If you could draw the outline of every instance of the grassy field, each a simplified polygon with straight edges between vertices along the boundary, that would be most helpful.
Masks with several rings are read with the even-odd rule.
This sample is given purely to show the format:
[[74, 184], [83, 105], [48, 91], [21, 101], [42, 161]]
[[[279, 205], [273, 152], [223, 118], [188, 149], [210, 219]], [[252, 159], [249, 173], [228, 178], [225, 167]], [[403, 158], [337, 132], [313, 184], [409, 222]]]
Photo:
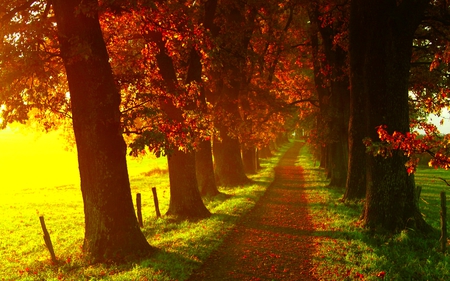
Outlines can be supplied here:
[[[75, 153], [64, 151], [64, 143], [54, 135], [42, 135], [38, 137], [0, 132], [0, 147], [2, 184], [0, 202], [3, 214], [0, 221], [0, 280], [185, 280], [194, 268], [199, 266], [219, 244], [241, 215], [253, 207], [273, 179], [273, 168], [286, 147], [281, 150], [276, 157], [263, 162], [264, 169], [253, 178], [254, 184], [245, 187], [221, 189], [224, 194], [213, 199], [205, 199], [205, 203], [214, 216], [196, 223], [186, 222], [173, 222], [170, 218], [156, 219], [152, 200], [151, 187], [157, 187], [162, 212], [167, 211], [169, 196], [166, 160], [151, 157], [128, 161], [133, 195], [139, 192], [143, 198], [144, 226], [143, 231], [152, 246], [159, 250], [149, 259], [123, 265], [87, 265], [83, 263], [81, 246], [84, 232], [83, 209], [79, 188]], [[343, 189], [329, 188], [322, 170], [314, 166], [314, 162], [305, 146], [297, 163], [304, 168], [306, 189], [310, 203], [311, 218], [316, 228], [314, 242], [313, 274], [320, 280], [450, 280], [449, 254], [439, 253], [439, 191], [449, 189], [439, 177], [450, 179], [450, 172], [421, 167], [416, 174], [416, 183], [423, 186], [421, 209], [428, 223], [435, 228], [435, 233], [425, 237], [408, 228], [393, 236], [374, 235], [366, 232], [361, 226], [359, 219], [363, 202], [341, 203]], [[38, 216], [44, 214], [59, 263], [53, 265], [44, 244]]]
[[[137, 192], [142, 193], [144, 225], [143, 232], [152, 246], [157, 248], [158, 252], [150, 258], [139, 262], [122, 265], [87, 265], [83, 263], [81, 246], [84, 233], [84, 222], [83, 209], [76, 164], [76, 153], [64, 151], [64, 141], [59, 140], [56, 134], [44, 135], [37, 137], [4, 130], [0, 135], [0, 146], [2, 181], [2, 195], [0, 201], [2, 212], [0, 223], [0, 280], [184, 280], [189, 276], [193, 269], [199, 266], [220, 243], [239, 217], [250, 209], [264, 192], [273, 179], [273, 168], [286, 148], [282, 148], [276, 156], [263, 162], [264, 169], [252, 178], [255, 182], [244, 187], [221, 189], [222, 194], [212, 199], [205, 198], [206, 207], [213, 213], [212, 217], [195, 223], [189, 222], [174, 222], [170, 218], [156, 219], [151, 190], [154, 185], [157, 189], [162, 214], [167, 210], [169, 199], [169, 188], [166, 159], [150, 157], [136, 160], [129, 159], [128, 163], [133, 197]], [[50, 233], [58, 261], [56, 265], [52, 264], [42, 237], [39, 215], [44, 215], [47, 227]]]
[[424, 167], [419, 168], [416, 177], [417, 184], [423, 187], [420, 204], [421, 210], [427, 222], [435, 228], [435, 232], [425, 237], [410, 229], [405, 229], [396, 235], [386, 236], [367, 233], [361, 226], [359, 219], [363, 206], [362, 202], [344, 203], [340, 200], [345, 190], [328, 187], [323, 171], [313, 166], [310, 156], [304, 156], [299, 163], [305, 170], [307, 180], [314, 182], [313, 187], [307, 189], [311, 203], [310, 210], [316, 228], [315, 241], [317, 249], [314, 259], [314, 275], [320, 280], [450, 280], [450, 255], [439, 252], [440, 204], [439, 192], [450, 189], [438, 177], [450, 179], [450, 171], [432, 169]]

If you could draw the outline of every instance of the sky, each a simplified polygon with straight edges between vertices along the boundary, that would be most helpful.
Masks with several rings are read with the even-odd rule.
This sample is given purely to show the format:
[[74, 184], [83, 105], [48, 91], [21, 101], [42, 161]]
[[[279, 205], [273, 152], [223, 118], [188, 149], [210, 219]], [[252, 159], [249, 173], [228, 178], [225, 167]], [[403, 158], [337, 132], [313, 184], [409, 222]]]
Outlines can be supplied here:
[[[442, 113], [439, 117], [435, 115], [434, 114], [430, 115], [429, 120], [432, 124], [436, 125], [440, 132], [444, 134], [449, 134], [450, 132], [450, 114], [448, 110], [446, 109], [444, 109]], [[441, 120], [443, 120], [443, 124], [442, 125], [440, 124]]]

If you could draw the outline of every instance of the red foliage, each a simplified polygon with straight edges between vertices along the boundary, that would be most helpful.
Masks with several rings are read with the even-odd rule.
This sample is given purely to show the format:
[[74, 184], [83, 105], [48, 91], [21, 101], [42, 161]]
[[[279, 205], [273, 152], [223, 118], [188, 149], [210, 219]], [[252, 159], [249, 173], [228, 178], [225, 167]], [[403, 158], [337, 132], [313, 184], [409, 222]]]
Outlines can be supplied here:
[[401, 151], [409, 158], [405, 164], [407, 170], [409, 174], [414, 173], [419, 161], [419, 157], [425, 153], [431, 155], [432, 158], [429, 162], [429, 166], [446, 169], [450, 168], [450, 135], [442, 135], [437, 129], [435, 125], [419, 122], [413, 123], [420, 129], [424, 130], [425, 135], [421, 137], [417, 131], [403, 133], [394, 131], [392, 134], [388, 133], [386, 125], [380, 125], [377, 129], [378, 134], [381, 142], [376, 142], [368, 138], [364, 140], [367, 150], [375, 156], [378, 155], [384, 157], [392, 156], [393, 151]]

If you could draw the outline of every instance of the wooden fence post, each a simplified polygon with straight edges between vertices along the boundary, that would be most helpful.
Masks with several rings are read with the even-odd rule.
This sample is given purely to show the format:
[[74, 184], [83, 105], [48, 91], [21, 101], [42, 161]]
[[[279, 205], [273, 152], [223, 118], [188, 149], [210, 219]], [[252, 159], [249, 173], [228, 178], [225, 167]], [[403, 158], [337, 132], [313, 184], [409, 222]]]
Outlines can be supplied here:
[[137, 193], [136, 196], [137, 215], [138, 221], [141, 228], [143, 227], [143, 222], [141, 208], [141, 194], [139, 193]]
[[53, 263], [57, 263], [57, 261], [53, 247], [48, 230], [47, 230], [43, 216], [41, 216], [39, 217], [42, 229], [44, 234], [43, 237], [48, 250], [49, 250], [51, 257]]
[[152, 190], [154, 201], [155, 209], [157, 218], [160, 218], [161, 216], [160, 210], [159, 209], [159, 205], [156, 189], [156, 187], [153, 187]]
[[417, 206], [419, 205], [420, 199], [422, 188], [420, 185], [417, 185], [415, 189], [415, 198]]
[[444, 191], [441, 191], [440, 195], [441, 203], [441, 209], [440, 213], [441, 221], [441, 236], [440, 238], [441, 250], [444, 254], [446, 252], [447, 238], [447, 232], [446, 213], [447, 213], [446, 206], [446, 195]]

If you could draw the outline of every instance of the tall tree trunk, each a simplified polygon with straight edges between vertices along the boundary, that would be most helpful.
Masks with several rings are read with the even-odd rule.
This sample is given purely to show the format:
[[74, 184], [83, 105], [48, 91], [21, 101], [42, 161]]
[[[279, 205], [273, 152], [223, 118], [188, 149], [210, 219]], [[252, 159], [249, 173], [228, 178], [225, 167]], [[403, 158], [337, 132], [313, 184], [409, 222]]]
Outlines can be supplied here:
[[[398, 131], [404, 133], [409, 132], [408, 84], [413, 35], [422, 17], [428, 1], [381, 1], [371, 2], [360, 0], [351, 2], [353, 15], [351, 25], [360, 24], [359, 17], [364, 17], [366, 21], [366, 41], [361, 50], [357, 45], [351, 48], [352, 52], [363, 52], [365, 60], [363, 73], [364, 93], [366, 97], [368, 118], [368, 133], [372, 140], [377, 140], [376, 126], [387, 125], [389, 132]], [[392, 157], [384, 158], [380, 156], [368, 156], [367, 163], [367, 183], [366, 202], [363, 215], [366, 225], [372, 229], [381, 228], [391, 232], [399, 231], [407, 227], [428, 228], [421, 215], [415, 200], [414, 180], [407, 173], [404, 165], [407, 159], [402, 153], [397, 151], [393, 153]]]
[[[318, 55], [318, 45], [317, 32], [312, 35], [315, 77], [316, 87], [320, 100], [320, 110], [325, 128], [326, 135], [327, 157], [327, 169], [330, 179], [330, 185], [335, 186], [345, 186], [347, 174], [348, 160], [348, 148], [347, 139], [349, 108], [349, 77], [345, 71], [347, 56], [347, 52], [333, 42], [336, 36], [344, 23], [337, 21], [324, 26], [320, 19], [321, 16], [318, 5], [312, 2], [312, 9], [310, 12], [311, 21], [314, 23], [313, 32], [316, 28], [321, 35], [323, 50], [326, 59], [325, 62], [319, 60]], [[321, 70], [326, 67], [332, 71], [326, 78]]]
[[348, 136], [349, 94], [348, 77], [343, 70], [346, 56], [342, 53], [335, 56], [341, 56], [340, 61], [334, 64], [334, 68], [339, 68], [333, 82], [331, 88], [332, 88], [331, 103], [333, 106], [330, 110], [331, 120], [330, 124], [331, 141], [329, 144], [329, 154], [330, 162], [329, 166], [330, 174], [330, 186], [335, 186], [344, 187], [346, 183], [348, 163]]
[[[126, 145], [122, 136], [119, 107], [120, 101], [119, 92], [115, 85], [97, 14], [97, 1], [93, 0], [54, 0], [53, 4], [57, 25], [62, 58], [65, 66], [69, 85], [73, 119], [73, 125], [76, 141], [85, 217], [85, 236], [83, 249], [88, 259], [93, 262], [108, 260], [120, 261], [127, 256], [150, 253], [151, 248], [146, 239], [140, 230], [134, 211], [126, 162]], [[87, 12], [79, 7], [85, 7], [89, 8]]]
[[320, 161], [319, 167], [324, 169], [326, 174], [326, 176], [329, 180], [330, 176], [328, 166], [328, 150], [326, 145], [324, 144], [320, 146], [319, 151], [320, 151], [319, 158], [319, 163]]
[[[224, 19], [227, 24], [227, 29], [221, 30], [224, 41], [219, 54], [224, 65], [222, 72], [216, 76], [219, 85], [216, 90], [216, 94], [220, 96], [216, 105], [216, 109], [221, 117], [216, 120], [222, 142], [214, 138], [213, 150], [215, 165], [215, 172], [220, 184], [232, 186], [245, 184], [250, 181], [245, 174], [240, 148], [240, 142], [236, 135], [231, 133], [231, 131], [237, 132], [238, 125], [242, 122], [239, 110], [238, 103], [240, 92], [245, 81], [244, 72], [245, 59], [247, 55], [247, 50], [253, 29], [248, 27], [245, 17], [246, 13], [245, 3], [227, 3], [223, 2], [223, 9]], [[256, 13], [253, 8], [249, 16], [251, 18], [250, 25], [252, 25]], [[227, 41], [234, 36], [233, 42]]]
[[264, 158], [269, 158], [273, 156], [273, 155], [269, 146], [270, 145], [267, 145], [265, 146], [260, 150], [259, 157]]
[[[210, 212], [206, 208], [201, 198], [196, 177], [195, 160], [195, 156], [194, 152], [180, 151], [176, 148], [174, 153], [168, 157], [168, 167], [169, 171], [171, 199], [170, 200], [168, 214], [184, 218], [204, 218], [210, 216]], [[156, 57], [158, 66], [162, 77], [166, 83], [168, 92], [176, 93], [176, 75], [172, 58], [166, 52], [164, 42], [162, 36], [155, 36], [156, 41], [159, 46], [160, 50]], [[172, 100], [168, 98], [161, 98], [160, 103], [161, 109], [166, 113], [168, 118], [180, 123], [184, 121], [181, 109], [175, 107]]]
[[214, 168], [212, 158], [212, 150], [211, 141], [205, 140], [200, 142], [196, 152], [195, 151], [196, 171], [197, 179], [198, 183], [198, 187], [202, 196], [214, 196], [220, 193], [217, 187], [215, 179]]
[[260, 160], [260, 151], [257, 147], [256, 150], [256, 164], [257, 170], [263, 169], [262, 168]]
[[269, 143], [269, 147], [270, 151], [275, 152], [279, 151], [278, 150], [278, 148], [276, 142], [273, 140], [272, 139]]
[[[196, 172], [198, 184], [198, 187], [202, 196], [214, 196], [220, 193], [217, 187], [215, 180], [214, 168], [212, 154], [211, 140], [201, 140], [196, 153], [195, 161], [196, 159]], [[202, 83], [202, 68], [201, 59], [195, 48], [192, 48], [190, 56], [189, 68], [186, 83], [190, 83], [191, 81], [195, 81], [200, 84]], [[217, 4], [217, 0], [209, 0], [205, 2], [204, 7], [205, 11], [203, 23], [205, 28], [211, 31], [214, 27], [213, 22], [215, 15]], [[201, 105], [203, 112], [207, 113], [206, 100], [206, 94], [204, 89], [202, 87], [201, 93], [198, 99]]]
[[319, 45], [317, 15], [311, 11], [309, 14], [310, 19], [313, 23], [311, 26], [311, 32], [310, 37], [311, 41], [313, 65], [315, 88], [318, 96], [319, 104], [319, 112], [316, 121], [316, 127], [318, 140], [317, 141], [320, 167], [328, 171], [328, 144], [326, 140], [328, 137], [328, 130], [329, 124], [327, 116], [328, 108], [328, 101], [331, 94], [324, 75], [321, 70], [322, 66], [322, 61], [319, 55]]
[[211, 215], [210, 213], [204, 205], [197, 187], [196, 169], [195, 160], [195, 152], [185, 152], [177, 150], [172, 155], [168, 156], [168, 163], [170, 186], [170, 199], [169, 208], [166, 215], [173, 215], [179, 218], [186, 218], [190, 219], [205, 218]]
[[[349, 29], [349, 37], [350, 43], [349, 47], [350, 69], [350, 110], [348, 134], [348, 139], [349, 153], [347, 179], [345, 192], [343, 200], [351, 200], [364, 198], [366, 191], [366, 149], [363, 143], [363, 139], [368, 136], [367, 131], [367, 127], [366, 104], [364, 92], [363, 74], [365, 62], [366, 36], [366, 26], [365, 17], [358, 15], [361, 12], [352, 10]], [[358, 5], [353, 5], [351, 9], [356, 9]]]
[[227, 133], [225, 129], [221, 129], [221, 135], [222, 141], [214, 140], [213, 148], [213, 152], [215, 161], [215, 169], [219, 184], [223, 186], [237, 186], [246, 184], [250, 182], [245, 173], [240, 148], [240, 144], [238, 140], [230, 137]]
[[242, 149], [242, 155], [244, 167], [245, 172], [248, 174], [256, 174], [258, 169], [257, 152], [257, 151], [256, 147], [252, 146], [244, 146]]

